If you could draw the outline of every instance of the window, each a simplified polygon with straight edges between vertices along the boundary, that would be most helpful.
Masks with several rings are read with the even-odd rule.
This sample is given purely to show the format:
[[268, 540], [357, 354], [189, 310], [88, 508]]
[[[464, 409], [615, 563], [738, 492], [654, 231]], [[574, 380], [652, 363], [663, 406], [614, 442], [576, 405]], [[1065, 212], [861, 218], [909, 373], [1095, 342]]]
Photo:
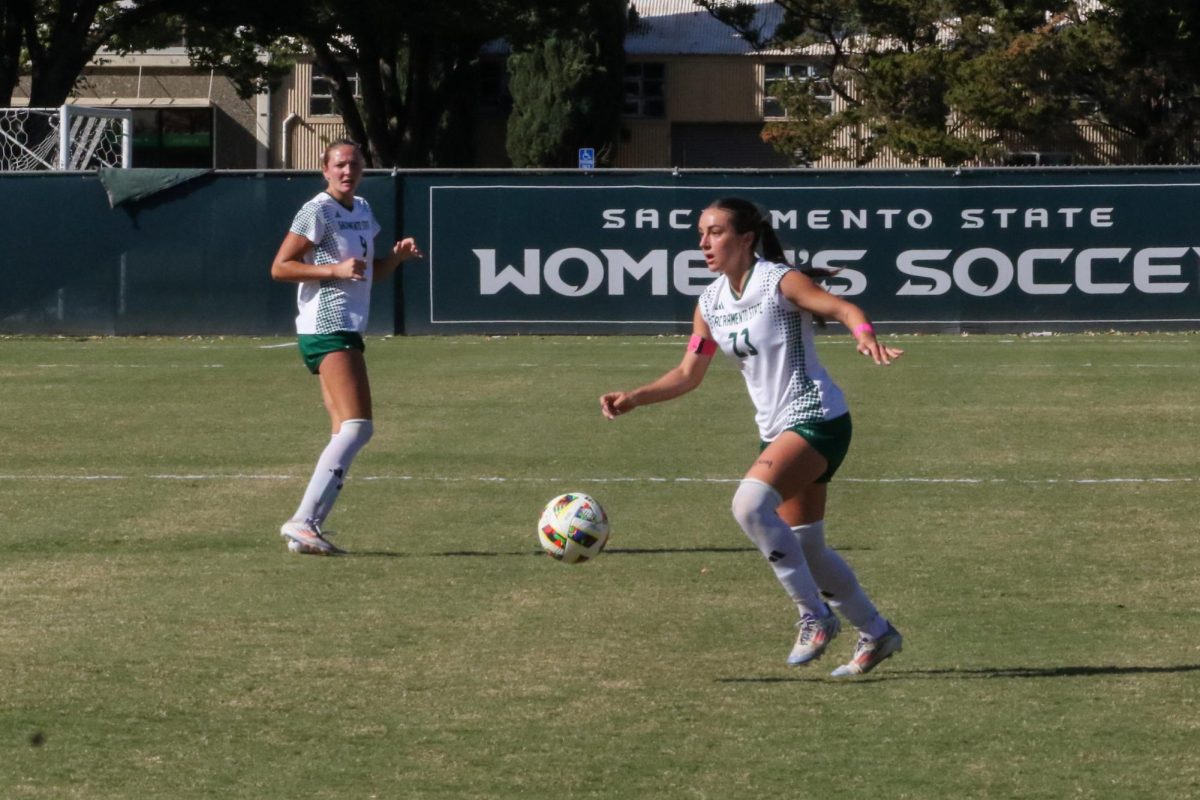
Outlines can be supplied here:
[[[321, 68], [318, 64], [314, 63], [310, 88], [309, 111], [309, 116], [339, 116], [340, 112], [334, 93], [334, 81]], [[361, 97], [358, 74], [354, 72], [348, 72], [347, 77], [353, 96], [357, 99]]]
[[803, 87], [831, 114], [833, 103], [833, 92], [829, 69], [822, 65], [799, 63], [769, 63], [764, 66], [763, 114], [764, 118], [786, 118], [787, 114], [782, 98], [784, 86], [790, 84], [796, 88]]
[[659, 118], [665, 116], [665, 65], [661, 63], [630, 63], [625, 66], [623, 114], [627, 116]]
[[133, 165], [137, 167], [210, 168], [214, 167], [214, 116], [212, 108], [140, 108], [133, 111]]

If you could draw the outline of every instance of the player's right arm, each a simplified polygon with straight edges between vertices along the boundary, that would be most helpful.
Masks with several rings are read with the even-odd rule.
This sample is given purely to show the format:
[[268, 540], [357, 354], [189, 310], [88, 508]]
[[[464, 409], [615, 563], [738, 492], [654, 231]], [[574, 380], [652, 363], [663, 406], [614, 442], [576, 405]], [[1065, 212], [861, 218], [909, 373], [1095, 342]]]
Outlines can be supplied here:
[[600, 399], [601, 413], [610, 420], [639, 406], [671, 400], [689, 392], [700, 385], [716, 350], [709, 327], [702, 317], [698, 306], [694, 316], [692, 337], [680, 364], [653, 382], [628, 392], [612, 392], [602, 395]]
[[366, 262], [360, 259], [347, 259], [334, 264], [315, 265], [307, 263], [303, 260], [313, 247], [313, 243], [302, 235], [289, 231], [286, 235], [276, 255], [271, 268], [271, 276], [275, 281], [296, 282], [311, 280], [346, 279], [362, 281], [366, 268]]

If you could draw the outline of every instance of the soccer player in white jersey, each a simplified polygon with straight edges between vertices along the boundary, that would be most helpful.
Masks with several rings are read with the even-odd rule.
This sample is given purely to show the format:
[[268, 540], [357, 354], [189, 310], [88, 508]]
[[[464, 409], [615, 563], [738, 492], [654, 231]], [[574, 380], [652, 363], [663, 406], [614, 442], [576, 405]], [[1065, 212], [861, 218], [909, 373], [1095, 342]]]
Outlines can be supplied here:
[[270, 273], [275, 280], [299, 283], [296, 325], [301, 356], [310, 371], [319, 377], [323, 400], [332, 424], [332, 437], [321, 454], [298, 509], [280, 531], [293, 552], [328, 556], [344, 552], [326, 539], [321, 529], [339, 494], [352, 461], [373, 434], [371, 398], [362, 337], [367, 325], [372, 282], [387, 278], [405, 261], [423, 255], [412, 237], [395, 242], [386, 256], [377, 259], [373, 241], [381, 229], [366, 200], [354, 194], [363, 176], [364, 158], [357, 143], [341, 139], [327, 146], [322, 159], [326, 188], [303, 206], [297, 214], [274, 259]]
[[605, 393], [600, 399], [601, 411], [610, 420], [639, 406], [674, 399], [699, 386], [718, 348], [739, 366], [754, 404], [762, 449], [739, 485], [731, 503], [735, 520], [764, 556], [799, 611], [798, 636], [786, 662], [796, 667], [818, 659], [841, 629], [836, 610], [858, 629], [859, 640], [851, 660], [831, 673], [837, 677], [864, 674], [901, 649], [902, 635], [876, 610], [850, 567], [825, 541], [824, 522], [828, 483], [847, 453], [851, 434], [850, 416], [844, 396], [822, 366], [815, 352], [812, 329], [814, 317], [839, 321], [855, 336], [858, 351], [880, 365], [891, 364], [903, 351], [881, 344], [861, 308], [822, 289], [807, 273], [787, 265], [780, 243], [768, 221], [755, 205], [738, 197], [718, 200], [703, 211], [699, 221], [700, 245], [709, 269], [719, 275], [700, 297], [693, 321], [693, 334], [680, 364], [656, 380], [631, 391]]

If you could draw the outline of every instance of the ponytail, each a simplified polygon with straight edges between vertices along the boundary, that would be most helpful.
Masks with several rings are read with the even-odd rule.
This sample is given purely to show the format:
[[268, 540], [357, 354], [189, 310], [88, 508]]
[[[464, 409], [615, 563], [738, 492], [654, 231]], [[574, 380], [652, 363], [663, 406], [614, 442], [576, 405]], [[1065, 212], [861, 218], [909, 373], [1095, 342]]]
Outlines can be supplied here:
[[781, 243], [773, 227], [767, 217], [761, 217], [757, 238], [758, 250], [764, 259], [778, 263], [788, 263]]

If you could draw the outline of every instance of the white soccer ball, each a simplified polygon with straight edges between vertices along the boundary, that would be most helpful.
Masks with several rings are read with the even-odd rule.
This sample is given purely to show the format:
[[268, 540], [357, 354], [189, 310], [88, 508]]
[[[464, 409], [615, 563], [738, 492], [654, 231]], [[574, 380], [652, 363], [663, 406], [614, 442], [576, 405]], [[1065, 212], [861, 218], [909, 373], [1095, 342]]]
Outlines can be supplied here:
[[539, 520], [537, 532], [540, 544], [548, 555], [565, 563], [581, 563], [597, 556], [606, 545], [609, 535], [609, 522], [606, 512], [596, 500], [588, 495], [576, 492], [571, 492], [555, 497], [545, 507]]

